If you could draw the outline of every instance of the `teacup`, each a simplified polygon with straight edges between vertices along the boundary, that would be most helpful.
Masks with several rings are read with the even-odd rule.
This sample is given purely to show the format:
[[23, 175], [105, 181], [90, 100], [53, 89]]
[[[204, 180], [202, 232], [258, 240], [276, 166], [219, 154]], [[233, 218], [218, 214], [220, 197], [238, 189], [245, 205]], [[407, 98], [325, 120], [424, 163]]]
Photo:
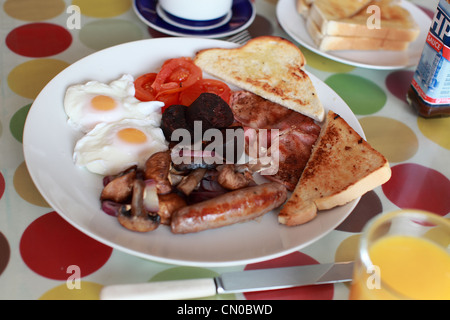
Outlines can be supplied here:
[[205, 21], [222, 19], [230, 12], [233, 0], [159, 0], [159, 4], [166, 13], [176, 18], [195, 21]]

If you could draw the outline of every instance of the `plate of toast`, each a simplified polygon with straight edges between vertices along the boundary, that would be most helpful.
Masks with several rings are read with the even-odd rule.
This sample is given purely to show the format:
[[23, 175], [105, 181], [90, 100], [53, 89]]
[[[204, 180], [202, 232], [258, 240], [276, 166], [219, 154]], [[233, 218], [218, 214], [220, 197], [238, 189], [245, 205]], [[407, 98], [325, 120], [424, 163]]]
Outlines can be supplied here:
[[301, 45], [316, 53], [332, 60], [359, 67], [375, 69], [398, 69], [416, 65], [419, 61], [431, 22], [430, 17], [422, 10], [410, 2], [402, 0], [360, 0], [356, 1], [318, 0], [280, 0], [277, 5], [277, 18], [285, 32]]
[[[280, 37], [265, 36], [252, 39], [243, 46], [219, 40], [194, 38], [163, 38], [143, 40], [119, 45], [92, 54], [74, 63], [52, 79], [35, 100], [26, 120], [23, 143], [25, 160], [31, 177], [39, 191], [56, 212], [72, 225], [89, 236], [111, 247], [136, 256], [165, 263], [196, 266], [228, 266], [252, 263], [279, 257], [300, 249], [321, 238], [338, 226], [352, 211], [363, 194], [385, 182], [391, 176], [388, 161], [367, 143], [358, 120], [344, 101], [328, 86], [312, 74], [304, 70], [305, 59], [298, 46]], [[256, 173], [254, 189], [238, 189], [201, 204], [209, 209], [194, 213], [196, 207], [187, 206], [173, 212], [171, 219], [186, 223], [184, 211], [198, 218], [189, 233], [174, 233], [173, 224], [161, 225], [149, 232], [136, 232], [123, 227], [114, 216], [105, 213], [101, 208], [100, 199], [105, 177], [75, 165], [73, 156], [75, 145], [81, 134], [68, 125], [68, 117], [64, 111], [64, 98], [69, 86], [86, 82], [109, 83], [125, 74], [135, 77], [151, 72], [158, 72], [166, 60], [180, 57], [190, 58], [202, 71], [204, 77], [225, 81], [233, 92], [246, 92], [271, 105], [265, 112], [247, 114], [257, 116], [259, 121], [270, 119], [272, 128], [279, 128], [288, 138], [285, 143], [292, 142], [294, 137], [300, 147], [309, 140], [309, 148], [278, 148], [287, 152], [308, 152], [303, 172], [296, 185], [287, 190], [281, 177], [278, 183]], [[273, 203], [266, 195], [277, 193], [281, 204], [274, 208]], [[293, 117], [297, 119], [302, 118], [308, 126], [301, 128], [289, 121]], [[313, 142], [308, 128], [318, 129]], [[229, 204], [229, 215], [220, 209]], [[199, 231], [209, 217], [211, 224]], [[276, 107], [280, 112], [267, 116]], [[219, 221], [227, 221], [228, 225], [219, 225]], [[251, 115], [248, 126], [255, 122]], [[253, 202], [258, 192], [263, 195]], [[141, 215], [148, 211], [141, 209]]]

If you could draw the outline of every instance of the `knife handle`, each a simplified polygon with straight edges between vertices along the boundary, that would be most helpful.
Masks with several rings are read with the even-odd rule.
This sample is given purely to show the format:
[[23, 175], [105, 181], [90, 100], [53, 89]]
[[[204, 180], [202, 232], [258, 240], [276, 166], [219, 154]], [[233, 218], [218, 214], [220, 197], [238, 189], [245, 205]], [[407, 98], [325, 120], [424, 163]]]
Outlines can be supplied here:
[[212, 296], [216, 295], [216, 287], [214, 279], [210, 278], [202, 278], [198, 279], [178, 280], [154, 282], [136, 284], [116, 285], [106, 286], [101, 290], [100, 299], [105, 300], [168, 300], [185, 299], [198, 298]]

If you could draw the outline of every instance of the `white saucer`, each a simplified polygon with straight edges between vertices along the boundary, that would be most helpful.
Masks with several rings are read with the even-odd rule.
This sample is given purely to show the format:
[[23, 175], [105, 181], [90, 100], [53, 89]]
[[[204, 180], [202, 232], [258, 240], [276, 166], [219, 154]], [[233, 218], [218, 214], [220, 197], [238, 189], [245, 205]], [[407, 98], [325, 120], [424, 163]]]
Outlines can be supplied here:
[[177, 25], [173, 24], [173, 21], [168, 21], [167, 17], [163, 18], [160, 11], [163, 11], [158, 9], [158, 0], [133, 0], [133, 6], [134, 10], [138, 17], [147, 25], [153, 29], [166, 34], [174, 36], [200, 37], [205, 38], [221, 38], [229, 36], [244, 30], [249, 27], [254, 20], [256, 15], [256, 12], [252, 3], [250, 0], [234, 0], [233, 3], [229, 19], [223, 19], [227, 21], [218, 26], [210, 26], [206, 28], [194, 29], [192, 25]]

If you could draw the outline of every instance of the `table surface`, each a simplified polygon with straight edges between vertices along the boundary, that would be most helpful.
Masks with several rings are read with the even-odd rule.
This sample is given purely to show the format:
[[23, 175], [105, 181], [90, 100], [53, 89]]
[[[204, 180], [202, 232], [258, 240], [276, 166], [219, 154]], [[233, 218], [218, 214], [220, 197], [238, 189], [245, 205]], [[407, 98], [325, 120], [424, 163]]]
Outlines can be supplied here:
[[[360, 232], [369, 219], [383, 212], [412, 208], [426, 210], [447, 217], [450, 207], [450, 165], [450, 118], [423, 119], [416, 114], [404, 100], [415, 67], [396, 70], [377, 70], [354, 67], [327, 59], [301, 47], [308, 61], [307, 70], [323, 80], [341, 96], [358, 118], [369, 142], [387, 157], [392, 166], [392, 178], [388, 183], [364, 195], [354, 210], [343, 223], [316, 242], [287, 256], [256, 264], [227, 267], [209, 267], [177, 266], [142, 259], [109, 247], [89, 238], [67, 223], [46, 203], [33, 184], [24, 161], [22, 146], [22, 133], [26, 117], [34, 99], [47, 82], [66, 66], [98, 50], [121, 43], [142, 39], [167, 36], [146, 26], [135, 16], [130, 0], [73, 0], [1, 0], [0, 17], [1, 47], [0, 148], [0, 299], [98, 299], [100, 290], [104, 285], [215, 276], [223, 272], [255, 268], [298, 265], [350, 260], [354, 257]], [[348, 299], [348, 284], [331, 284], [317, 286], [253, 293], [216, 296], [209, 299]], [[277, 0], [255, 0], [256, 18], [248, 29], [252, 37], [271, 34], [291, 39], [277, 22], [276, 13]], [[79, 27], [68, 29], [72, 4], [79, 5], [82, 14]], [[432, 18], [438, 1], [413, 1]], [[90, 272], [77, 280], [77, 265]], [[65, 271], [65, 276], [61, 278], [61, 270]]]

